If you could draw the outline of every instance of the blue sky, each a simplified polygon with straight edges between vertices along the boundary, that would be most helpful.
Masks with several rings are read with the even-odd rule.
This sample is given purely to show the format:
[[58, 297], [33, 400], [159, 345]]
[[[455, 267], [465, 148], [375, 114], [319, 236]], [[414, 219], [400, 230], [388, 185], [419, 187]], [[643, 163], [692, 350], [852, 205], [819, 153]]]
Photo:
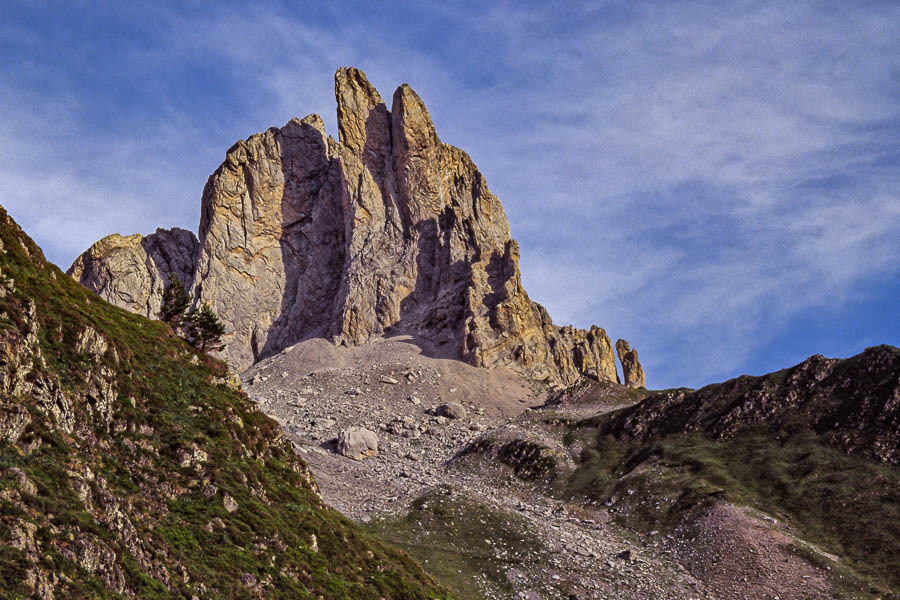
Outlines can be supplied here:
[[482, 2], [170, 3], [0, 2], [0, 201], [63, 269], [85, 248], [108, 233], [145, 233], [174, 225], [197, 231], [202, 185], [236, 139], [317, 112], [336, 136], [332, 75], [339, 66], [361, 67], [388, 100], [399, 83], [409, 82], [425, 101], [442, 139], [468, 151], [502, 201], [521, 249], [524, 286], [560, 324], [599, 325], [638, 348], [652, 387], [696, 386], [745, 373], [760, 374], [799, 362], [813, 353], [845, 357], [877, 343], [900, 345], [900, 6], [897, 2], [576, 2], [564, 3]]

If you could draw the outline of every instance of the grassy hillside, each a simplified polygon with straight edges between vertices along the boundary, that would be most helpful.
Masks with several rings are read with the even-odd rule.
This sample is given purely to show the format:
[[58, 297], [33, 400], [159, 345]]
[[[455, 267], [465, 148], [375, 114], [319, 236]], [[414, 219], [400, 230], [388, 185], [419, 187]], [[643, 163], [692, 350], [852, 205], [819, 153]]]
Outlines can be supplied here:
[[709, 503], [721, 500], [754, 507], [787, 524], [798, 535], [839, 558], [845, 569], [846, 597], [900, 598], [900, 468], [896, 467], [898, 428], [897, 388], [900, 383], [900, 350], [883, 345], [846, 360], [829, 360], [816, 356], [796, 367], [761, 377], [745, 377], [697, 390], [673, 390], [652, 395], [634, 406], [579, 422], [571, 427], [567, 441], [584, 445], [579, 468], [564, 482], [566, 495], [613, 506], [609, 510], [619, 521], [639, 530], [669, 532]]
[[192, 349], [162, 324], [119, 310], [88, 292], [45, 261], [39, 249], [0, 208], [0, 498], [0, 598], [86, 598], [247, 598], [408, 599], [448, 598], [410, 557], [364, 532], [320, 501], [310, 474], [272, 420], [257, 412], [247, 397], [229, 386], [225, 365]]

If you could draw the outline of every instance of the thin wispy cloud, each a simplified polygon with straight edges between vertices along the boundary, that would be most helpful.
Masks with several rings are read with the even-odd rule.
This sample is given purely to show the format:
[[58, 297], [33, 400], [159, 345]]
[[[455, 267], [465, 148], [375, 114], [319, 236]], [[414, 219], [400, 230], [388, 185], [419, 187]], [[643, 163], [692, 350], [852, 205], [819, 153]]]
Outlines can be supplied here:
[[[75, 20], [60, 4], [45, 21], [21, 8], [2, 26], [0, 113], [0, 200], [63, 268], [89, 244], [108, 232], [150, 232], [158, 226], [196, 228], [202, 184], [235, 140], [310, 112], [320, 113], [336, 135], [331, 75], [339, 65], [363, 68], [388, 102], [395, 85], [409, 81], [425, 100], [442, 139], [469, 151], [502, 201], [521, 247], [525, 287], [559, 322], [596, 323], [639, 347], [652, 386], [697, 385], [743, 372], [764, 372], [816, 352], [859, 351], [862, 343], [900, 343], [898, 307], [885, 299], [900, 291], [900, 8], [896, 4], [635, 2], [570, 3], [565, 11], [543, 3], [417, 4], [375, 11], [357, 2], [332, 3], [303, 12], [275, 1], [248, 9], [227, 3], [205, 12], [189, 5], [134, 4], [112, 12], [82, 11]], [[851, 314], [856, 324], [846, 329], [832, 326], [835, 313]]]

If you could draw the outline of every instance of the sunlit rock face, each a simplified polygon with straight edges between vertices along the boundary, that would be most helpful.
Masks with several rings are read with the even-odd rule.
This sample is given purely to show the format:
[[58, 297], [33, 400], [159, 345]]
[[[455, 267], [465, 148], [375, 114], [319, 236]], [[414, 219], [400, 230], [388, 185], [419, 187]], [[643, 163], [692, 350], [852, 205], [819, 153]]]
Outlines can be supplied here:
[[103, 238], [78, 257], [66, 273], [110, 302], [133, 312], [150, 317], [156, 316], [160, 309], [163, 291], [168, 284], [170, 273], [176, 275], [187, 287], [191, 284], [195, 270], [198, 242], [193, 233], [177, 228], [168, 230], [159, 229], [153, 234], [145, 236], [138, 234], [127, 236], [115, 234]]
[[636, 349], [631, 349], [629, 343], [623, 339], [619, 339], [616, 343], [616, 349], [618, 357], [622, 367], [624, 384], [631, 387], [646, 387], [645, 375]]
[[[236, 143], [204, 187], [199, 240], [189, 273], [179, 271], [200, 300], [210, 302], [226, 324], [224, 357], [239, 369], [309, 337], [325, 337], [342, 344], [359, 345], [375, 338], [399, 334], [415, 335], [430, 352], [486, 367], [504, 366], [549, 383], [570, 384], [583, 375], [602, 381], [617, 381], [614, 350], [605, 330], [554, 326], [545, 308], [531, 301], [521, 284], [518, 247], [511, 237], [503, 208], [466, 152], [440, 141], [424, 103], [407, 84], [395, 91], [390, 109], [360, 70], [342, 67], [335, 75], [339, 142], [328, 136], [319, 115], [311, 115]], [[158, 307], [159, 285], [165, 273], [136, 251], [122, 260], [144, 267], [110, 268], [95, 246], [73, 264], [70, 273], [106, 299], [140, 313]], [[140, 246], [145, 238], [136, 237], [130, 244]]]

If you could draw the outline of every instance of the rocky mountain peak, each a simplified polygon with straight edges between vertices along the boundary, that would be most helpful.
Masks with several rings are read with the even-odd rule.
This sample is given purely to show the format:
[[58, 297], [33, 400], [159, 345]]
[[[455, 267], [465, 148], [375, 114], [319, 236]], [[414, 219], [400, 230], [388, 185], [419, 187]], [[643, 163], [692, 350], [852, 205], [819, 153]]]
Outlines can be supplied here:
[[426, 159], [430, 157], [428, 151], [437, 148], [440, 143], [430, 116], [423, 101], [408, 84], [403, 84], [395, 91], [392, 102], [392, 129], [394, 136], [395, 155], [410, 156]]
[[[410, 86], [403, 84], [393, 94], [391, 111], [361, 70], [341, 67], [334, 76], [339, 142], [329, 137], [319, 116], [311, 115], [236, 143], [204, 187], [199, 237], [189, 273], [181, 271], [200, 301], [209, 302], [227, 325], [225, 358], [240, 370], [303, 339], [322, 336], [341, 344], [360, 345], [381, 337], [399, 334], [411, 335], [427, 354], [461, 359], [479, 367], [509, 367], [528, 376], [554, 383], [571, 383], [583, 375], [602, 381], [616, 381], [615, 354], [606, 332], [595, 326], [588, 331], [554, 325], [545, 309], [530, 300], [521, 283], [518, 246], [511, 237], [504, 209], [467, 153], [440, 141], [424, 103]], [[136, 238], [127, 252], [122, 244], [104, 253], [95, 245], [73, 264], [70, 274], [108, 300], [151, 317], [161, 291], [157, 283], [173, 266], [146, 259], [136, 246], [146, 238]], [[134, 269], [107, 267], [127, 261], [144, 266]]]
[[390, 113], [378, 91], [371, 85], [363, 72], [355, 68], [340, 68], [335, 75], [335, 95], [337, 103], [337, 118], [340, 142], [346, 148], [356, 154], [372, 153], [380, 149], [390, 148]]

